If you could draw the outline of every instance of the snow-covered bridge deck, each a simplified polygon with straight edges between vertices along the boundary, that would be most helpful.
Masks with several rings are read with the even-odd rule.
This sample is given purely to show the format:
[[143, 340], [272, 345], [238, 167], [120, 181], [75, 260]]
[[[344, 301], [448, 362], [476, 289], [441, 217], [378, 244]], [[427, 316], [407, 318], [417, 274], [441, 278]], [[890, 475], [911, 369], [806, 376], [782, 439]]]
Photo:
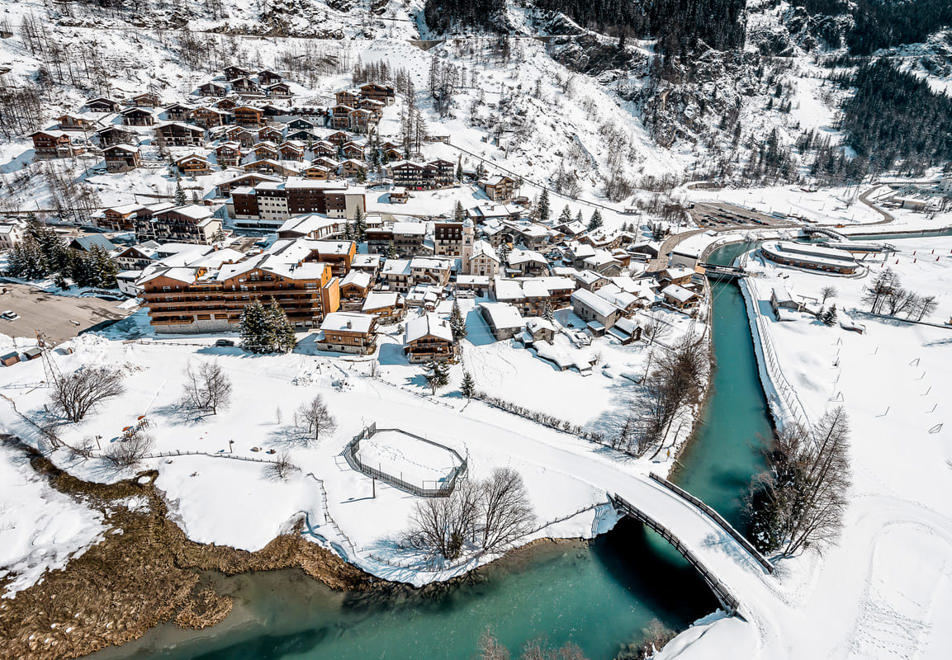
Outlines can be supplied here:
[[745, 618], [763, 597], [772, 598], [773, 589], [769, 582], [773, 567], [760, 553], [716, 512], [699, 500], [662, 478], [652, 474], [650, 478], [638, 477], [626, 479], [617, 485], [609, 499], [619, 513], [638, 520], [657, 532], [677, 549], [702, 575], [726, 610], [732, 615], [737, 614]]

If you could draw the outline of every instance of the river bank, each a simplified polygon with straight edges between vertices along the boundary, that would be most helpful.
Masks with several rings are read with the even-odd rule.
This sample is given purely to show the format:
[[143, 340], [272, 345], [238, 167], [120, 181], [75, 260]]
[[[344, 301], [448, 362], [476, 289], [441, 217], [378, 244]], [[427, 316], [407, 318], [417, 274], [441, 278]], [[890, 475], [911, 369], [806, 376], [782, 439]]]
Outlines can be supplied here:
[[197, 629], [220, 623], [231, 611], [232, 600], [200, 586], [200, 572], [213, 570], [225, 575], [293, 567], [334, 589], [367, 590], [377, 581], [327, 550], [307, 541], [294, 530], [277, 537], [256, 553], [190, 541], [180, 527], [170, 519], [163, 494], [155, 487], [156, 471], [141, 472], [134, 477], [107, 484], [91, 483], [71, 476], [30, 447], [6, 436], [3, 441], [28, 455], [33, 469], [46, 478], [52, 487], [102, 511], [107, 529], [104, 539], [70, 561], [64, 570], [48, 571], [40, 582], [0, 602], [0, 657], [60, 658], [81, 656], [110, 645], [125, 644], [156, 625], [174, 618], [180, 626]]

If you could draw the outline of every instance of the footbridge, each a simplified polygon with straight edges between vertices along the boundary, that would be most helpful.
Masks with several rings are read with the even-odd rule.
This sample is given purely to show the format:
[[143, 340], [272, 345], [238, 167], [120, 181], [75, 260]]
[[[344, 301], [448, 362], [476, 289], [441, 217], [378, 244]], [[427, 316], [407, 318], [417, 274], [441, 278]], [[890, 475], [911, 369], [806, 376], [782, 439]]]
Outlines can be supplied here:
[[808, 236], [817, 235], [821, 235], [839, 241], [844, 241], [848, 240], [846, 236], [832, 229], [825, 227], [803, 227], [802, 232]]
[[703, 269], [703, 274], [710, 279], [724, 281], [731, 281], [739, 279], [747, 275], [746, 271], [740, 267], [720, 265], [705, 262], [698, 265]]
[[693, 566], [699, 571], [726, 611], [730, 614], [745, 618], [745, 608], [756, 608], [756, 604], [769, 592], [773, 591], [769, 576], [773, 573], [775, 567], [719, 514], [699, 499], [658, 475], [651, 474], [648, 479], [630, 479], [624, 487], [610, 496], [610, 501], [618, 513], [641, 522], [664, 538]]

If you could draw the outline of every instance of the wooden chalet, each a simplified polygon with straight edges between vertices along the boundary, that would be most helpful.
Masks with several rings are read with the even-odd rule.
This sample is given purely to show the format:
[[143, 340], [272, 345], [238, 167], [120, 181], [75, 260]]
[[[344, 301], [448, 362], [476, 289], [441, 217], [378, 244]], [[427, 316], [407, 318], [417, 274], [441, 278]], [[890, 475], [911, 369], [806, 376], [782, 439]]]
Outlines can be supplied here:
[[132, 105], [139, 107], [144, 107], [155, 108], [160, 106], [160, 99], [157, 93], [153, 92], [143, 92], [132, 97]]
[[231, 118], [231, 114], [227, 111], [211, 107], [203, 106], [192, 111], [191, 115], [191, 119], [194, 123], [207, 129], [227, 124]]
[[216, 149], [216, 159], [219, 166], [224, 167], [231, 167], [238, 166], [243, 156], [239, 143], [230, 141], [221, 144]]
[[362, 98], [369, 99], [381, 102], [387, 105], [394, 104], [396, 94], [394, 86], [375, 83], [367, 83], [359, 87], [359, 93]]
[[66, 113], [56, 118], [60, 130], [80, 130], [85, 131], [94, 129], [95, 123], [91, 118], [76, 114]]
[[121, 105], [118, 101], [105, 97], [97, 97], [86, 101], [85, 106], [88, 110], [95, 112], [117, 112], [121, 109]]
[[135, 132], [117, 125], [111, 125], [97, 131], [100, 146], [104, 147], [116, 144], [134, 144], [137, 140]]
[[446, 361], [453, 360], [456, 356], [456, 348], [449, 322], [431, 311], [406, 322], [405, 343], [404, 351], [411, 363], [428, 362], [432, 360], [439, 361]]
[[368, 355], [374, 353], [377, 347], [377, 333], [376, 329], [377, 319], [374, 315], [351, 312], [333, 312], [326, 315], [321, 324], [317, 342], [317, 347], [322, 350], [363, 355]]
[[172, 121], [185, 122], [189, 120], [194, 109], [188, 105], [180, 103], [174, 103], [165, 107], [163, 111], [168, 121]]
[[260, 109], [252, 106], [244, 105], [234, 106], [232, 112], [234, 116], [235, 123], [241, 126], [261, 126], [263, 123], [264, 112]]
[[178, 170], [184, 174], [193, 175], [191, 176], [211, 174], [211, 165], [205, 157], [193, 154], [179, 159], [174, 163]]
[[123, 144], [114, 144], [106, 147], [102, 150], [107, 170], [112, 173], [125, 172], [140, 167], [141, 163], [139, 149], [135, 146]]
[[271, 85], [283, 82], [283, 78], [279, 73], [267, 69], [257, 72], [257, 77], [260, 84], [265, 85]]
[[276, 143], [276, 144], [282, 142], [283, 136], [283, 131], [274, 126], [264, 126], [258, 130], [258, 139], [261, 141], [268, 141]]
[[204, 129], [193, 125], [177, 122], [170, 122], [158, 125], [155, 130], [157, 138], [162, 141], [167, 146], [189, 146], [196, 147], [203, 146], [204, 142]]
[[265, 93], [272, 98], [291, 98], [292, 95], [290, 87], [287, 83], [280, 82], [279, 82], [265, 86]]
[[212, 81], [204, 83], [198, 87], [198, 92], [201, 96], [216, 97], [224, 97], [227, 93], [227, 87], [219, 83]]
[[41, 130], [31, 134], [34, 147], [34, 157], [40, 159], [45, 159], [69, 157], [84, 152], [83, 148], [73, 145], [69, 134], [60, 130]]
[[141, 107], [131, 107], [121, 112], [121, 121], [123, 125], [132, 126], [151, 126], [155, 124], [155, 116], [152, 111]]

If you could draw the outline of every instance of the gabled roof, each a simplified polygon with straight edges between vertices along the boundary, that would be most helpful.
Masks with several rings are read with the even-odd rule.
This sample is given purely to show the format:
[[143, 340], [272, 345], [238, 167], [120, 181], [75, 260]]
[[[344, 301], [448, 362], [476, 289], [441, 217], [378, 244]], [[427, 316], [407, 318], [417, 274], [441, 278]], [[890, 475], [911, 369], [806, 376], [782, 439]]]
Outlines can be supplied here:
[[405, 338], [406, 344], [427, 337], [432, 337], [450, 342], [453, 341], [452, 331], [448, 322], [434, 313], [430, 312], [407, 321]]

